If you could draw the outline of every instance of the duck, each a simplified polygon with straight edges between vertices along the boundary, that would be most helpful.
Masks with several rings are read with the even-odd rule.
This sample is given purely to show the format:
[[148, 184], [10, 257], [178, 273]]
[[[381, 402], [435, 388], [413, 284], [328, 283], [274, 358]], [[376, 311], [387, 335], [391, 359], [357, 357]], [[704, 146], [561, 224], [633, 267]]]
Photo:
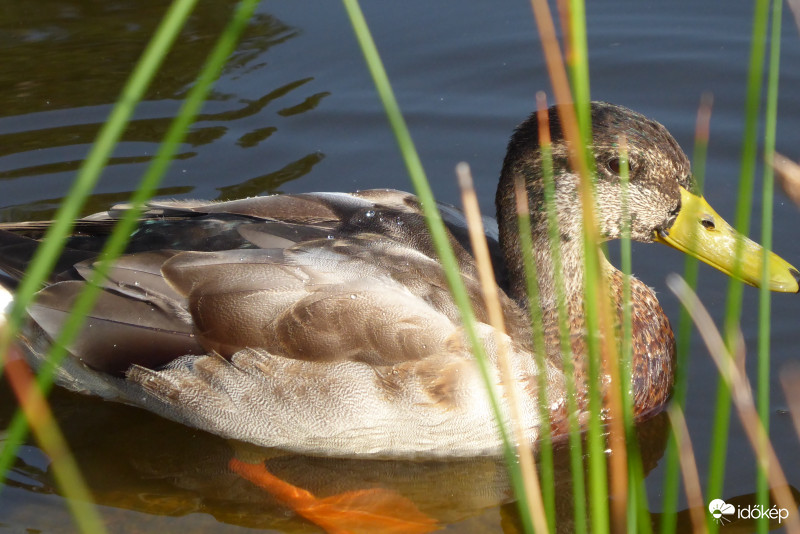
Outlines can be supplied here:
[[[502, 445], [488, 397], [415, 195], [395, 190], [367, 190], [350, 193], [313, 193], [264, 196], [227, 201], [151, 200], [125, 250], [103, 279], [100, 297], [55, 374], [56, 383], [69, 390], [137, 406], [171, 420], [239, 442], [311, 455], [365, 458], [471, 457], [502, 454]], [[558, 285], [562, 279], [579, 420], [589, 417], [582, 228], [577, 174], [572, 168], [557, 105], [548, 110], [561, 268], [558, 273], [551, 255], [543, 180], [543, 156], [535, 113], [517, 127], [509, 142], [496, 194], [497, 230], [488, 237], [497, 254], [498, 292], [507, 329], [500, 337], [506, 341], [514, 377], [521, 389], [520, 423], [529, 442], [536, 443], [547, 424], [555, 435], [568, 432], [567, 375], [558, 336]], [[597, 225], [602, 241], [620, 238], [627, 223], [632, 240], [668, 244], [750, 284], [761, 283], [762, 247], [735, 232], [699, 195], [687, 156], [663, 125], [620, 105], [592, 102], [592, 152], [596, 166]], [[110, 229], [130, 206], [119, 205], [77, 221], [55, 268], [31, 306], [16, 342], [32, 368], [40, 368], [74, 301], [93, 275]], [[632, 342], [631, 389], [637, 418], [658, 411], [669, 399], [675, 373], [675, 344], [670, 324], [651, 287], [631, 276]], [[489, 320], [464, 223], [455, 207], [443, 209], [450, 240], [477, 319], [479, 336], [486, 347], [492, 380], [500, 383], [496, 334]], [[0, 223], [0, 283], [11, 296], [50, 222]], [[538, 303], [528, 302], [513, 185], [521, 179], [527, 194], [540, 296]], [[772, 252], [768, 261], [770, 290], [798, 293], [799, 271]], [[622, 316], [624, 275], [602, 256], [601, 274], [619, 324]], [[529, 320], [532, 305], [542, 310], [545, 354], [537, 360]], [[623, 210], [619, 142], [625, 135], [629, 162], [628, 210]], [[743, 242], [741, 269], [733, 268], [736, 240]], [[544, 379], [547, 416], [539, 409], [540, 379]], [[500, 409], [508, 413], [508, 399], [503, 395]]]

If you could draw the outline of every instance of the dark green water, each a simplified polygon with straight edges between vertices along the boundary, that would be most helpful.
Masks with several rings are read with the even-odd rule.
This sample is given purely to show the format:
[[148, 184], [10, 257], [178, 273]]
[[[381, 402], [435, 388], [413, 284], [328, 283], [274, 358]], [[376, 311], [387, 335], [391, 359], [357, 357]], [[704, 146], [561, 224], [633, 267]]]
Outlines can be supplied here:
[[[260, 194], [388, 187], [408, 190], [408, 179], [343, 9], [338, 2], [264, 2], [161, 187], [161, 197], [227, 199]], [[156, 1], [4, 0], [0, 16], [0, 221], [44, 219], [54, 211], [165, 7]], [[509, 132], [533, 109], [535, 91], [550, 90], [528, 2], [414, 2], [365, 6], [366, 14], [438, 199], [458, 204], [453, 166], [464, 159], [472, 165], [483, 210], [493, 211], [494, 189]], [[715, 97], [705, 197], [731, 221], [735, 206], [752, 14], [750, 2], [591, 2], [588, 13], [593, 98], [623, 104], [666, 124], [687, 152], [691, 151], [696, 109], [702, 92], [711, 91]], [[141, 411], [59, 393], [52, 402], [111, 532], [237, 532], [252, 527], [312, 533], [317, 529], [226, 471], [229, 449], [224, 440], [175, 425]], [[269, 460], [271, 469], [320, 495], [377, 486], [395, 489], [454, 531], [489, 532], [514, 531], [515, 521], [502, 466], [488, 460], [448, 463], [347, 462], [284, 456]], [[128, 198], [235, 2], [202, 2], [138, 111], [87, 209], [87, 214]], [[72, 532], [74, 527], [41, 451], [29, 440], [0, 494], [0, 531]], [[800, 487], [799, 446], [778, 380], [782, 366], [798, 360], [800, 297], [773, 296], [772, 438], [791, 484]], [[717, 373], [700, 342], [692, 350], [687, 418], [703, 482], [711, 458], [710, 435]], [[786, 13], [777, 150], [800, 161], [800, 36]], [[663, 283], [667, 273], [682, 270], [683, 256], [663, 246], [634, 247], [634, 273], [657, 289], [666, 313], [676, 322], [678, 305]], [[724, 499], [754, 492], [755, 466], [748, 442], [734, 420], [729, 448], [725, 490]], [[778, 194], [775, 205], [775, 250], [796, 266], [800, 261], [797, 209]], [[662, 429], [646, 428], [651, 510], [657, 514], [660, 505]], [[724, 274], [702, 267], [700, 297], [721, 318], [727, 281]], [[753, 379], [755, 363], [757, 291], [746, 288], [743, 327]], [[6, 427], [14, 408], [4, 381], [0, 385], [0, 428]], [[752, 216], [761, 216], [757, 199]], [[757, 221], [750, 235], [759, 238]]]

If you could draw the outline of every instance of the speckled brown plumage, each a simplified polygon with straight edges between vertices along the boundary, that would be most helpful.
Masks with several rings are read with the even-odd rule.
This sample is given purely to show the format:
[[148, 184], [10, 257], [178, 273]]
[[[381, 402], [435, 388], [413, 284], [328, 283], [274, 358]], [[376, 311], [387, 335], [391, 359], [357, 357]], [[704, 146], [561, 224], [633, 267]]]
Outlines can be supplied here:
[[[307, 453], [346, 456], [468, 456], [499, 453], [502, 449], [489, 403], [416, 198], [406, 192], [373, 190], [349, 194], [325, 193], [263, 197], [227, 202], [153, 201], [122, 258], [109, 275], [89, 324], [58, 372], [58, 383], [75, 390], [138, 405], [174, 420], [230, 438]], [[497, 192], [499, 242], [492, 243], [504, 287], [498, 289], [507, 327], [513, 374], [523, 390], [522, 425], [533, 443], [546, 423], [556, 435], [567, 431], [566, 381], [558, 336], [556, 275], [548, 237], [536, 119], [532, 117], [519, 126], [510, 141]], [[657, 230], [670, 228], [681, 205], [680, 187], [692, 188], [688, 159], [662, 125], [617, 105], [592, 104], [599, 231], [604, 239], [619, 238], [623, 219], [617, 164], [619, 135], [625, 135], [631, 160], [630, 221], [632, 238], [649, 243]], [[578, 177], [571, 171], [556, 109], [551, 112], [558, 235], [580, 420], [586, 421], [587, 369], [581, 215], [577, 192]], [[78, 222], [64, 257], [34, 306], [23, 342], [32, 363], [37, 364], [79, 291], [85, 284], [110, 226], [127, 207], [121, 206]], [[674, 342], [670, 326], [651, 289], [632, 278], [633, 388], [637, 416], [653, 411], [669, 399], [674, 372]], [[490, 379], [499, 384], [497, 339], [491, 328], [462, 220], [448, 207], [444, 216], [490, 362]], [[21, 274], [47, 223], [0, 224], [0, 266], [10, 287]], [[541, 302], [527, 302], [513, 192], [517, 178], [523, 179], [527, 191]], [[540, 305], [544, 316], [545, 366], [535, 363], [528, 310]], [[622, 306], [622, 274], [605, 261], [601, 281], [608, 287], [619, 328]], [[549, 421], [539, 417], [539, 378], [544, 375]], [[501, 410], [508, 411], [507, 397], [501, 397]]]
[[[670, 227], [680, 206], [679, 185], [694, 190], [688, 158], [663, 126], [641, 115], [630, 112], [621, 113], [618, 106], [595, 102], [591, 108], [594, 134], [593, 153], [597, 167], [597, 212], [600, 234], [605, 239], [619, 238], [621, 231], [623, 213], [617, 168], [609, 163], [619, 159], [618, 138], [624, 134], [628, 146], [630, 165], [629, 206], [632, 239], [651, 243], [655, 229]], [[560, 349], [557, 313], [557, 280], [551, 252], [542, 178], [542, 157], [538, 147], [538, 123], [534, 115], [517, 128], [510, 141], [496, 198], [500, 245], [504, 249], [510, 283], [509, 292], [524, 306], [528, 306], [515, 212], [500, 207], [514, 204], [514, 179], [522, 179], [527, 193], [544, 325], [545, 343], [550, 361], [561, 368], [563, 356]], [[561, 261], [570, 341], [579, 406], [584, 409], [587, 404], [588, 351], [585, 328], [582, 225], [578, 195], [578, 178], [571, 169], [557, 110], [554, 106], [549, 110], [555, 184], [555, 198], [558, 214]], [[652, 290], [633, 276], [631, 286], [633, 351], [632, 378], [636, 415], [642, 415], [660, 407], [669, 399], [674, 378], [675, 346], [671, 327]], [[622, 273], [603, 260], [602, 278], [616, 311], [615, 326], [618, 332], [622, 321]], [[608, 384], [609, 377], [601, 377], [600, 384]]]

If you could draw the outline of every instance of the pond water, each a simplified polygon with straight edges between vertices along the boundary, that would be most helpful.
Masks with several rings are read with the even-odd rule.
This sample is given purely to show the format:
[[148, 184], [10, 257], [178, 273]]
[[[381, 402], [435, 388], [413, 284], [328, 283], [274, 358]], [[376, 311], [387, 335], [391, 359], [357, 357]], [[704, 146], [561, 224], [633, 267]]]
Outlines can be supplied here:
[[[160, 197], [229, 199], [262, 194], [411, 187], [344, 10], [338, 2], [285, 2], [264, 2], [160, 188]], [[521, 1], [413, 1], [365, 6], [365, 12], [438, 200], [459, 203], [453, 168], [462, 159], [471, 163], [483, 211], [493, 213], [494, 190], [509, 133], [533, 109], [535, 92], [550, 90], [529, 4]], [[161, 1], [5, 0], [0, 11], [0, 221], [45, 219], [53, 214], [164, 8]], [[728, 221], [734, 219], [752, 15], [751, 2], [590, 2], [587, 13], [593, 98], [625, 105], [664, 123], [687, 152], [691, 152], [697, 105], [703, 92], [713, 92], [714, 102], [705, 196]], [[112, 532], [236, 532], [264, 527], [280, 532], [313, 532], [319, 529], [232, 475], [225, 466], [231, 450], [225, 441], [134, 409], [56, 391], [52, 405]], [[453, 532], [515, 532], [517, 520], [501, 464], [487, 458], [468, 462], [359, 462], [276, 455], [267, 462], [273, 472], [321, 496], [374, 486], [396, 490]], [[201, 2], [126, 133], [86, 210], [88, 214], [128, 198], [235, 2]], [[70, 532], [75, 530], [42, 452], [29, 438], [0, 494], [0, 531]], [[781, 368], [800, 359], [798, 324], [800, 299], [790, 294], [773, 296], [771, 436], [791, 485], [799, 486], [798, 445], [779, 382]], [[695, 335], [690, 359], [687, 419], [703, 483], [713, 451], [708, 450], [718, 373]], [[795, 161], [800, 158], [800, 37], [788, 12], [785, 16], [777, 148]], [[634, 246], [634, 273], [658, 291], [663, 306], [675, 325], [679, 306], [663, 282], [668, 273], [682, 271], [684, 257], [664, 246]], [[723, 496], [727, 499], [755, 492], [755, 461], [739, 424], [733, 420]], [[775, 250], [793, 264], [800, 264], [797, 209], [778, 193], [775, 204]], [[641, 429], [647, 444], [648, 491], [652, 513], [659, 513], [662, 478], [663, 420]], [[699, 294], [718, 321], [723, 314], [727, 277], [702, 266]], [[743, 328], [748, 354], [755, 354], [757, 291], [746, 287]], [[0, 428], [6, 428], [15, 407], [4, 380], [0, 384]], [[760, 200], [755, 200], [752, 236], [759, 237]], [[748, 369], [755, 378], [755, 357], [749, 357]]]

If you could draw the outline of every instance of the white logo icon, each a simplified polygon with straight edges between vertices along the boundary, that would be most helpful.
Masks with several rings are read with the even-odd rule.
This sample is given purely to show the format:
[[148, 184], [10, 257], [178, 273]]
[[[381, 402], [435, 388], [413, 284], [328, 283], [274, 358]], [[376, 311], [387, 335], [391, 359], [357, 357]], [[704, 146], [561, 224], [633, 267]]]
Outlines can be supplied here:
[[714, 499], [709, 503], [708, 508], [715, 521], [719, 524], [724, 524], [724, 522], [730, 522], [731, 519], [723, 516], [736, 514], [734, 505], [727, 503], [721, 499]]

